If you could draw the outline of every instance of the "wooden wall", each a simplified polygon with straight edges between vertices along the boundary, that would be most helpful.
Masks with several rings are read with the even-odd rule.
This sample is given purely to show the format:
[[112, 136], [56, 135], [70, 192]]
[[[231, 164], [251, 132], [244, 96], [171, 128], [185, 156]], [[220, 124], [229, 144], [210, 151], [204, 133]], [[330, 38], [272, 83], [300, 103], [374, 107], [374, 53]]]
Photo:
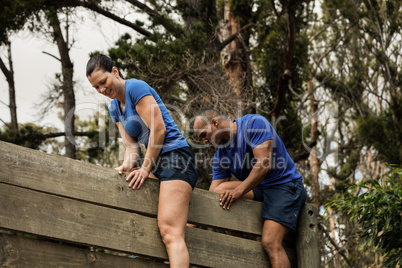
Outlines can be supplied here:
[[[51, 155], [0, 141], [0, 227], [3, 231], [0, 235], [0, 267], [102, 267], [168, 267], [164, 262], [168, 257], [158, 231], [156, 217], [159, 187], [159, 181], [148, 179], [141, 190], [133, 190], [128, 187], [123, 175], [118, 175], [114, 169], [106, 168], [59, 156]], [[217, 267], [270, 267], [268, 258], [257, 238], [261, 235], [261, 203], [248, 200], [238, 200], [228, 212], [219, 206], [218, 195], [204, 190], [195, 189], [191, 200], [188, 221], [199, 227], [186, 227], [186, 240], [189, 250], [191, 262], [194, 266]], [[307, 203], [302, 212], [297, 235], [289, 235], [284, 243], [293, 267], [319, 267], [318, 244], [315, 207]], [[226, 234], [225, 229], [248, 234], [244, 238]], [[9, 235], [17, 233], [28, 234], [40, 239], [32, 239], [25, 235]], [[115, 253], [108, 254], [102, 251]]]

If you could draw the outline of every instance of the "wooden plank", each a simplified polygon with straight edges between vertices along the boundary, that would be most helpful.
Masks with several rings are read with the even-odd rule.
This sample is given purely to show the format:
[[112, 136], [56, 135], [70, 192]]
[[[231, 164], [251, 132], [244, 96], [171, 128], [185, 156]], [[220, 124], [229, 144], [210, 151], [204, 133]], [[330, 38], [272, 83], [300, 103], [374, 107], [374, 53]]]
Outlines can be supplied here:
[[298, 224], [297, 231], [296, 245], [298, 265], [299, 268], [320, 268], [319, 240], [317, 229], [317, 211], [316, 207], [312, 204], [306, 203], [304, 207], [301, 212]]
[[[54, 194], [91, 202], [142, 214], [156, 215], [159, 191], [159, 181], [148, 179], [141, 190], [133, 190], [129, 188], [123, 176], [119, 176], [114, 169], [102, 167], [90, 164], [60, 156], [52, 155], [0, 141], [0, 182]], [[249, 200], [239, 200], [235, 202], [229, 211], [223, 209], [219, 206], [218, 194], [195, 188], [190, 204], [188, 221], [194, 223], [239, 231], [254, 234], [261, 235], [262, 227], [261, 211], [262, 203]]]
[[10, 235], [0, 233], [0, 267], [14, 268], [15, 267], [28, 267], [32, 268], [39, 267], [79, 268], [91, 267], [102, 268], [118, 267], [125, 268], [137, 267], [140, 268], [167, 268], [168, 265], [158, 262], [136, 258], [123, 257], [99, 252], [92, 251], [85, 249], [32, 239]]
[[[69, 242], [87, 245], [125, 252], [165, 259], [167, 258], [166, 252], [158, 231], [156, 219], [137, 214], [61, 197], [0, 183], [0, 227], [6, 229], [29, 233]], [[215, 267], [269, 267], [267, 257], [260, 242], [245, 239], [191, 227], [186, 229], [186, 242], [189, 249], [191, 262], [196, 265]]]

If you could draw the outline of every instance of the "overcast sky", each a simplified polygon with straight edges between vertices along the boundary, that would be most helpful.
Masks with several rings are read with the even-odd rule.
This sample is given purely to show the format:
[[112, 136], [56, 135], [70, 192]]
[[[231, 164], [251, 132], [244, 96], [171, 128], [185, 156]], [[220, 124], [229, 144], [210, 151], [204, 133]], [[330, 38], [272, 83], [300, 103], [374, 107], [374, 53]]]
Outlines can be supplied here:
[[[54, 109], [43, 120], [39, 121], [38, 105], [42, 100], [42, 96], [46, 91], [56, 72], [61, 72], [61, 65], [59, 61], [41, 52], [45, 51], [59, 57], [57, 47], [43, 36], [36, 34], [35, 36], [27, 31], [11, 37], [16, 91], [17, 113], [19, 123], [23, 123], [32, 122], [44, 126], [53, 126], [63, 130], [63, 122], [58, 119], [57, 114], [58, 110]], [[106, 52], [123, 33], [127, 32], [134, 36], [138, 35], [129, 28], [114, 22], [99, 15], [96, 18], [81, 10], [79, 17], [86, 18], [78, 22], [73, 31], [76, 42], [70, 52], [70, 56], [74, 64], [74, 79], [77, 83], [75, 89], [77, 109], [76, 113], [81, 117], [87, 116], [93, 112], [99, 102], [111, 102], [105, 97], [101, 96], [94, 90], [86, 79], [85, 74], [85, 70], [86, 64], [89, 58], [89, 53], [97, 50]], [[9, 103], [8, 85], [3, 74], [0, 71], [0, 100], [5, 103]], [[10, 122], [10, 112], [8, 107], [4, 104], [0, 102], [0, 118], [6, 122]], [[6, 58], [6, 50], [1, 47], [0, 54], [3, 60], [8, 65]], [[0, 122], [1, 127], [4, 124]]]

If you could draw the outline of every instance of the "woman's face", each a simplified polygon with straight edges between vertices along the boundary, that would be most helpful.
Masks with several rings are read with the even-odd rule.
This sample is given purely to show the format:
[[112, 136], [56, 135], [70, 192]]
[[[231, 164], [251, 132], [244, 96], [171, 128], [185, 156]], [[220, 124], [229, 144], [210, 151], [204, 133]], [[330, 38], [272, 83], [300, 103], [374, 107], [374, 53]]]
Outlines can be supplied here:
[[87, 77], [92, 86], [101, 94], [108, 97], [112, 99], [116, 98], [120, 92], [119, 81], [119, 75], [118, 71], [116, 67], [113, 67], [112, 72], [108, 72], [101, 69], [97, 69], [93, 71], [91, 75]]

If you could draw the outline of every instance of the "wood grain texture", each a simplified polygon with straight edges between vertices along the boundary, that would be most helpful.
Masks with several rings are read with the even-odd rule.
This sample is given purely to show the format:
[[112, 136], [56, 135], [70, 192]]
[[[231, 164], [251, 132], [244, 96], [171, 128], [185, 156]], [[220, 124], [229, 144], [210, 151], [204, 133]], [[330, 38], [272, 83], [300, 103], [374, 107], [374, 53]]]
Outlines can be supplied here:
[[10, 235], [0, 233], [0, 267], [5, 268], [37, 268], [48, 267], [71, 268], [85, 268], [89, 267], [100, 268], [108, 268], [112, 267], [127, 268], [135, 267], [142, 268], [168, 268], [168, 265], [160, 262], [156, 262], [152, 260], [147, 260], [136, 258], [125, 257], [92, 251], [86, 249], [54, 243]]
[[[0, 182], [76, 199], [142, 214], [156, 216], [157, 210], [159, 190], [159, 181], [148, 179], [140, 190], [133, 190], [128, 187], [123, 175], [118, 175], [114, 169], [94, 165], [60, 156], [52, 155], [0, 141]], [[197, 224], [222, 228], [260, 235], [262, 230], [262, 221], [261, 217], [262, 203], [249, 200], [239, 200], [234, 203], [229, 211], [222, 209], [219, 205], [218, 194], [195, 188], [190, 204], [188, 221]]]
[[[156, 217], [159, 191], [159, 181], [148, 179], [141, 190], [131, 190], [122, 175], [118, 175], [115, 170], [59, 156], [51, 155], [0, 141], [0, 227], [81, 244], [88, 245], [163, 259], [167, 258], [165, 249], [161, 241], [155, 217]], [[260, 242], [235, 237], [198, 228], [186, 228], [186, 239], [192, 263], [203, 266], [252, 267], [269, 267], [269, 262]], [[237, 200], [229, 211], [221, 209], [218, 200], [220, 195], [199, 189], [195, 189], [190, 204], [188, 221], [201, 226], [209, 226], [238, 231], [257, 235], [261, 235], [262, 227], [261, 211], [262, 203], [249, 200]], [[306, 205], [302, 210], [298, 231], [298, 261], [295, 252], [295, 235], [289, 235], [284, 243], [293, 268], [299, 260], [299, 267], [309, 267], [300, 264], [312, 262], [310, 254], [318, 253], [318, 244], [300, 242], [306, 240], [311, 241], [318, 238], [316, 228], [308, 230], [310, 223], [310, 207]], [[313, 240], [307, 238], [309, 234]]]
[[[159, 234], [156, 219], [137, 214], [61, 197], [0, 183], [0, 227], [5, 229], [23, 232], [79, 244], [87, 245], [162, 259], [167, 259], [167, 255]], [[211, 267], [269, 267], [267, 256], [259, 242], [236, 237], [197, 228], [188, 227], [186, 231], [186, 242], [189, 248], [191, 263]]]
[[298, 265], [299, 268], [319, 268], [320, 266], [319, 244], [318, 238], [319, 240], [317, 229], [317, 211], [316, 207], [312, 204], [306, 203], [304, 207], [301, 212], [298, 224], [297, 231], [296, 245]]

